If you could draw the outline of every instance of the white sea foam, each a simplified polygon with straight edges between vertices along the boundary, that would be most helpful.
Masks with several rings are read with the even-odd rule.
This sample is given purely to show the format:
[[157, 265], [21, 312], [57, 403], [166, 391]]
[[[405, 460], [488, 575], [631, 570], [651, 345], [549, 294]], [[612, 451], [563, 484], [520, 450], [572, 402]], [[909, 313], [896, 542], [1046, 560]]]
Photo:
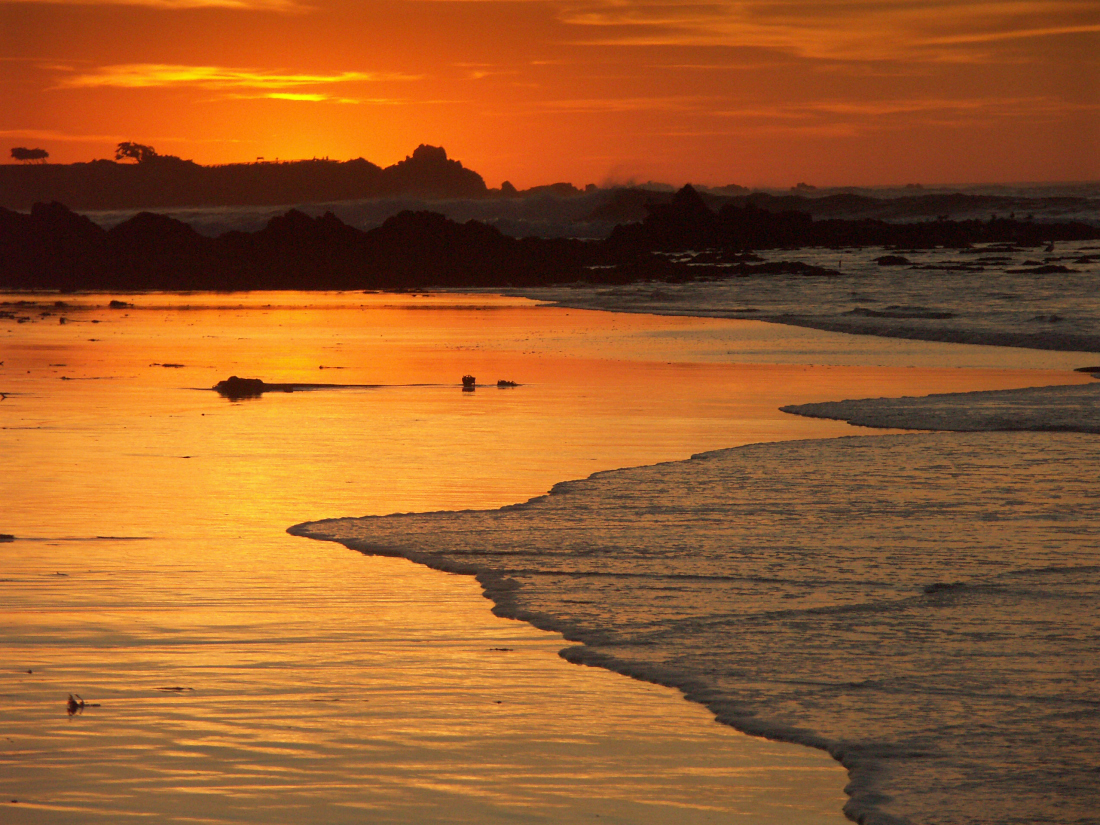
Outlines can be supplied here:
[[940, 394], [918, 397], [860, 399], [785, 406], [782, 411], [810, 417], [844, 420], [855, 425], [883, 428], [971, 431], [1022, 430], [1100, 433], [1100, 383], [1084, 385], [1042, 387], [1017, 390]]
[[[802, 261], [839, 272], [827, 278], [798, 275], [744, 275], [679, 284], [641, 283], [609, 288], [588, 285], [512, 291], [516, 293], [570, 307], [659, 314], [755, 319], [839, 332], [921, 340], [1070, 351], [1100, 352], [1100, 293], [1095, 289], [1100, 270], [1100, 242], [1058, 243], [1054, 252], [988, 245], [965, 250], [805, 249], [760, 252], [767, 261]], [[909, 265], [880, 266], [876, 260], [887, 254], [904, 255]], [[1042, 266], [1065, 267], [1066, 272], [1035, 273]]]
[[1094, 743], [1100, 739], [1100, 609], [1100, 523], [1097, 519], [1100, 443], [1093, 436], [1044, 433], [982, 433], [855, 437], [750, 446], [699, 455], [687, 461], [610, 472], [556, 486], [550, 495], [494, 511], [443, 512], [321, 521], [290, 528], [296, 534], [337, 541], [368, 553], [401, 555], [436, 568], [477, 575], [498, 613], [562, 632], [580, 645], [562, 651], [566, 658], [677, 687], [741, 730], [825, 748], [851, 770], [849, 817], [869, 823], [1064, 823], [1093, 821], [1100, 802]]

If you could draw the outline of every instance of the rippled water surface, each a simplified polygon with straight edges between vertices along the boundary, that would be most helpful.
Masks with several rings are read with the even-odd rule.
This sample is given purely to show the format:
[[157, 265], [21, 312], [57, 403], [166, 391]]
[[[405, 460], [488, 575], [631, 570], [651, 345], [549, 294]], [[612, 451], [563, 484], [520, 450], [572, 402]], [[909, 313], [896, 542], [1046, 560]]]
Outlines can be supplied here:
[[704, 454], [687, 461], [616, 471], [556, 486], [552, 494], [503, 510], [331, 520], [294, 529], [372, 552], [398, 552], [435, 568], [476, 570], [504, 611], [583, 642], [568, 657], [677, 686], [740, 728], [827, 748], [853, 770], [851, 814], [857, 821], [931, 823], [1073, 823], [1093, 821], [1100, 802], [1095, 744], [1100, 734], [1098, 653], [1100, 538], [1095, 481], [1100, 445], [1093, 434], [1016, 433], [882, 436], [788, 442]]
[[[1051, 353], [1045, 363], [1016, 370], [1011, 350], [986, 369], [956, 369], [948, 356], [911, 367], [899, 350], [872, 368], [833, 357], [849, 337], [799, 331], [794, 345], [783, 328], [750, 323], [568, 311], [488, 296], [251, 295], [113, 296], [7, 296], [0, 325], [0, 532], [16, 538], [0, 544], [0, 780], [5, 822], [205, 821], [209, 822], [508, 821], [553, 822], [592, 818], [626, 822], [825, 822], [839, 820], [845, 774], [820, 752], [738, 736], [677, 693], [557, 659], [562, 637], [491, 616], [475, 581], [286, 535], [285, 527], [308, 518], [502, 506], [543, 493], [558, 481], [744, 443], [851, 434], [849, 425], [784, 416], [778, 406], [841, 398], [1065, 383], [1080, 359]], [[371, 385], [285, 393], [232, 403], [207, 389], [232, 374], [276, 381]], [[70, 692], [92, 704], [70, 718], [64, 704]], [[479, 377], [477, 391], [462, 393], [458, 379], [467, 372]], [[496, 389], [497, 379], [517, 380], [519, 388]], [[110, 310], [110, 297], [132, 304]]]

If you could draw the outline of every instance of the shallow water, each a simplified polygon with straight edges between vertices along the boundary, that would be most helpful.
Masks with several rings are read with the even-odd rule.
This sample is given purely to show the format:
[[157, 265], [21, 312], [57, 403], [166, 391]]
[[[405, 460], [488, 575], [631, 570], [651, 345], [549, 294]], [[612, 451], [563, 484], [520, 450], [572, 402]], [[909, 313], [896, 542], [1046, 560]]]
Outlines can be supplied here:
[[[849, 425], [783, 415], [779, 405], [851, 397], [1066, 383], [1071, 359], [1051, 353], [1043, 369], [1018, 370], [1009, 351], [995, 369], [956, 369], [945, 356], [919, 369], [892, 355], [889, 366], [812, 366], [862, 340], [801, 331], [792, 346], [783, 327], [560, 310], [493, 296], [250, 295], [110, 296], [3, 297], [14, 317], [0, 321], [1, 531], [17, 538], [0, 546], [0, 765], [5, 820], [14, 822], [235, 821], [563, 821], [593, 814], [624, 822], [824, 822], [838, 819], [845, 775], [819, 752], [740, 737], [673, 692], [567, 664], [554, 656], [562, 637], [491, 616], [475, 582], [288, 536], [284, 528], [309, 517], [502, 506], [545, 492], [557, 481], [743, 443], [851, 433]], [[273, 381], [369, 384], [375, 388], [279, 393], [233, 403], [205, 389], [233, 373]], [[96, 705], [69, 719], [63, 703], [70, 692]], [[487, 385], [463, 394], [457, 379], [469, 371]], [[523, 386], [498, 391], [496, 379], [518, 380]], [[112, 296], [135, 306], [108, 310]]]
[[[1044, 360], [1033, 361], [1037, 350], [1100, 352], [1100, 294], [1095, 287], [1100, 273], [1100, 243], [1088, 241], [1057, 244], [1053, 251], [988, 244], [966, 249], [901, 250], [884, 248], [771, 250], [760, 255], [768, 261], [800, 261], [834, 271], [831, 276], [777, 275], [746, 275], [678, 284], [636, 283], [618, 287], [581, 286], [515, 290], [521, 294], [570, 306], [673, 315], [780, 320], [817, 329], [929, 341], [1000, 345], [969, 348], [968, 364], [989, 367], [1003, 362], [997, 352], [1000, 346], [1017, 346], [1017, 366], [1042, 365]], [[864, 360], [832, 363], [892, 363], [891, 353], [904, 353], [911, 364], [937, 355], [938, 349], [917, 347], [905, 352], [905, 341], [892, 340], [879, 346], [866, 339]], [[902, 265], [879, 265], [879, 257], [900, 255], [910, 262]], [[1061, 272], [1036, 272], [1046, 266], [1065, 269]]]
[[1094, 435], [1000, 433], [863, 437], [756, 445], [701, 455], [687, 461], [615, 471], [556, 486], [552, 494], [502, 510], [333, 520], [301, 525], [294, 532], [342, 542], [366, 552], [395, 552], [438, 569], [475, 570], [505, 615], [522, 618], [584, 644], [566, 656], [679, 688], [743, 730], [827, 748], [852, 771], [850, 814], [858, 821], [930, 823], [1080, 823], [1094, 818], [1100, 804], [1095, 745], [1100, 735], [1098, 612], [1100, 557], [1100, 496], [1095, 487], [1100, 445]]

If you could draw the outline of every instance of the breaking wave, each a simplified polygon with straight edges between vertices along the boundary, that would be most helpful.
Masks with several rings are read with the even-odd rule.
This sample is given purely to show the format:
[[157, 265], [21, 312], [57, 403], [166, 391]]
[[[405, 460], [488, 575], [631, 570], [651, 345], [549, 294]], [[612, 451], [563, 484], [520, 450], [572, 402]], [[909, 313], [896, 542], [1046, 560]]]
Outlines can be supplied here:
[[755, 445], [694, 456], [687, 461], [613, 471], [558, 485], [548, 495], [495, 511], [443, 512], [326, 520], [297, 525], [290, 532], [376, 554], [399, 555], [434, 568], [477, 576], [497, 613], [562, 633], [576, 645], [561, 651], [565, 659], [676, 687], [743, 732], [824, 748], [850, 770], [848, 816], [865, 823], [1064, 823], [1089, 821], [1100, 807], [1094, 743], [1100, 738], [1100, 598], [1096, 471], [1100, 463], [1100, 443], [1090, 436], [1042, 432], [878, 436]]

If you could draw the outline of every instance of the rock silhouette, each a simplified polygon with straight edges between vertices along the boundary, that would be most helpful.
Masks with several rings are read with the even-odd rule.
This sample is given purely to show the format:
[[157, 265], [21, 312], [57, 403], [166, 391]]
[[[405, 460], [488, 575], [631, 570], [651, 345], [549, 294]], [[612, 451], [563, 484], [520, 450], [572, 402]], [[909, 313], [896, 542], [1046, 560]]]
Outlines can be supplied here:
[[[330, 212], [315, 218], [294, 209], [273, 218], [258, 233], [231, 231], [214, 238], [200, 235], [186, 224], [166, 216], [142, 212], [107, 231], [59, 203], [37, 204], [26, 214], [0, 208], [0, 287], [12, 289], [103, 290], [396, 289], [531, 286], [582, 281], [615, 284], [647, 279], [673, 282], [748, 274], [794, 273], [811, 276], [836, 275], [832, 270], [799, 262], [762, 262], [747, 253], [754, 249], [875, 246], [911, 248], [964, 247], [977, 242], [1039, 247], [1053, 241], [1100, 239], [1100, 228], [1079, 222], [1039, 223], [1008, 218], [899, 224], [873, 219], [818, 219], [797, 210], [768, 211], [750, 201], [741, 206], [726, 202], [716, 213], [696, 190], [685, 186], [671, 200], [647, 204], [648, 215], [639, 223], [619, 225], [607, 239], [585, 241], [567, 238], [514, 238], [474, 219], [461, 224], [431, 211], [404, 211], [367, 232], [348, 226]], [[442, 155], [429, 153], [429, 163], [449, 163]], [[674, 262], [667, 253], [692, 253]]]
[[279, 163], [262, 162], [204, 166], [174, 156], [157, 154], [153, 147], [126, 141], [116, 150], [116, 160], [97, 160], [86, 163], [36, 165], [0, 164], [0, 206], [23, 210], [38, 202], [60, 201], [77, 210], [148, 209], [193, 206], [270, 205], [348, 200], [403, 195], [437, 198], [484, 198], [489, 192], [480, 175], [447, 156], [444, 148], [420, 145], [409, 158], [385, 169], [361, 158], [344, 162], [317, 159]]

